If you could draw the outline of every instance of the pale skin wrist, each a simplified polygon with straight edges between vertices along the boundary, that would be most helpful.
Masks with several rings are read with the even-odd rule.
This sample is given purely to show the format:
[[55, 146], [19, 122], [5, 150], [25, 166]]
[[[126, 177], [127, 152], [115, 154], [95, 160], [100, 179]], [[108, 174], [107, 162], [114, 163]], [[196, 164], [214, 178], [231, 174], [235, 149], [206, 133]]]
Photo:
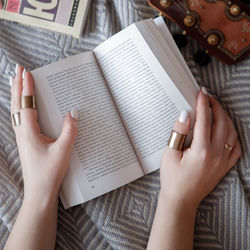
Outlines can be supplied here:
[[57, 221], [58, 197], [57, 195], [42, 195], [38, 192], [34, 192], [28, 195], [25, 193], [22, 205], [19, 212], [18, 216], [8, 240], [6, 244], [5, 249], [17, 249], [17, 245], [19, 249], [55, 249], [55, 244]]
[[37, 192], [29, 193], [24, 193], [24, 197], [22, 206], [24, 206], [28, 208], [35, 209], [40, 212], [45, 212], [52, 209], [57, 209], [58, 205], [58, 194], [56, 193], [51, 192], [46, 194], [44, 194]]
[[192, 217], [195, 217], [199, 203], [195, 202], [193, 202], [189, 199], [186, 199], [168, 195], [166, 195], [161, 191], [160, 191], [158, 199], [158, 204], [157, 206], [166, 211], [169, 211], [171, 215], [178, 214], [187, 214]]
[[166, 196], [163, 192], [160, 191], [157, 207], [150, 237], [147, 248], [149, 250], [153, 249], [164, 250], [176, 249], [180, 250], [184, 249], [186, 250], [193, 249], [193, 239], [194, 225], [196, 216], [197, 206], [186, 200], [175, 197]]
[[56, 186], [58, 185], [44, 185], [44, 183], [39, 183], [35, 182], [31, 179], [28, 179], [25, 183], [25, 179], [24, 181], [24, 201], [33, 202], [38, 201], [39, 203], [43, 202], [44, 204], [49, 203], [54, 203], [58, 200], [59, 192], [59, 187]]

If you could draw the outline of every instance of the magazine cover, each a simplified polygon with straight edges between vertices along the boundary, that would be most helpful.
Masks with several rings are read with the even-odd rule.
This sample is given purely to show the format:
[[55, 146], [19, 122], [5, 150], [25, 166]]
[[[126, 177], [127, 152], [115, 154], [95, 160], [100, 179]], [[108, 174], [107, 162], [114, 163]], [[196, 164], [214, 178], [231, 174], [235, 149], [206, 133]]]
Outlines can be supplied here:
[[68, 34], [78, 38], [81, 34], [87, 15], [90, 0], [0, 0], [0, 18], [21, 23], [27, 25], [29, 25], [54, 31]]

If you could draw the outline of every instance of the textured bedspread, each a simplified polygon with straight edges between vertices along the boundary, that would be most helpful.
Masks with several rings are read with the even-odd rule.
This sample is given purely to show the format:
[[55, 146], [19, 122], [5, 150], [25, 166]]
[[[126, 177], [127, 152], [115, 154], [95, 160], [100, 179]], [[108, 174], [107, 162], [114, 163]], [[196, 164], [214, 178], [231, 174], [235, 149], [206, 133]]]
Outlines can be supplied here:
[[[14, 222], [22, 201], [23, 191], [22, 175], [14, 133], [11, 125], [10, 110], [10, 95], [9, 76], [14, 73], [15, 64], [19, 63], [29, 70], [48, 64], [62, 58], [92, 49], [104, 40], [135, 21], [155, 16], [154, 11], [148, 6], [146, 0], [96, 0], [92, 3], [83, 36], [80, 40], [71, 38], [65, 35], [54, 34], [40, 30], [22, 26], [18, 24], [0, 21], [0, 240], [0, 248], [3, 248]], [[249, 210], [250, 198], [250, 58], [233, 66], [226, 66], [213, 59], [209, 65], [201, 68], [194, 63], [192, 52], [199, 50], [199, 45], [191, 39], [182, 53], [200, 85], [204, 85], [225, 105], [234, 121], [238, 130], [243, 150], [243, 157], [209, 196], [200, 205], [197, 216], [194, 241], [196, 249], [222, 249], [229, 250], [250, 249], [250, 214]], [[159, 170], [121, 188], [82, 205], [66, 210], [60, 205], [59, 211], [58, 228], [56, 249], [145, 249], [154, 215], [159, 187]], [[169, 21], [168, 25], [173, 33], [179, 29]]]

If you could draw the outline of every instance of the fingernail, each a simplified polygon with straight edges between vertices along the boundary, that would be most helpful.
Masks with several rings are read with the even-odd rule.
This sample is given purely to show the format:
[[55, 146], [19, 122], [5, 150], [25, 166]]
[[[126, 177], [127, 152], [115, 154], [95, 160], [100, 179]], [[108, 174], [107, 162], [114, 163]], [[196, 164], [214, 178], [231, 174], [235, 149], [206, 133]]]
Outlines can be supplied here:
[[180, 114], [179, 118], [179, 122], [181, 123], [185, 123], [187, 121], [188, 117], [188, 112], [186, 111], [182, 111]]
[[13, 84], [13, 78], [14, 77], [10, 76], [9, 81], [10, 86], [14, 85]]
[[71, 117], [77, 120], [79, 119], [77, 118], [79, 118], [77, 109], [72, 109], [70, 113], [71, 113]]
[[203, 86], [201, 89], [204, 95], [208, 95], [208, 93], [207, 89]]
[[19, 64], [16, 64], [15, 70], [15, 74], [17, 74], [19, 68]]
[[22, 79], [24, 79], [26, 71], [25, 67], [23, 70], [22, 77]]

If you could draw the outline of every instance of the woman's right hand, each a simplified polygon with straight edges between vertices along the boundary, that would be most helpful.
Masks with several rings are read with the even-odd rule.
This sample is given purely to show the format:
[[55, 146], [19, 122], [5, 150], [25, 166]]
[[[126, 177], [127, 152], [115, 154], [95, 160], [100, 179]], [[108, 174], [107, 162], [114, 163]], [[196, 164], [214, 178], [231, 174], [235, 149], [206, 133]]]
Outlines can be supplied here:
[[[191, 146], [183, 151], [177, 151], [167, 146], [162, 158], [160, 174], [161, 186], [159, 198], [153, 225], [148, 244], [148, 250], [158, 249], [171, 250], [193, 249], [193, 242], [194, 226], [197, 208], [202, 199], [209, 194], [224, 176], [236, 163], [241, 154], [241, 149], [237, 134], [232, 121], [226, 112], [218, 102], [213, 98], [208, 96], [204, 90], [198, 93], [196, 111], [196, 119], [194, 127], [193, 140]], [[179, 119], [174, 126], [173, 130], [181, 134], [188, 134], [190, 127], [190, 121], [186, 113], [182, 112]]]
[[[236, 163], [241, 154], [241, 149], [239, 139], [233, 123], [226, 111], [222, 107], [215, 99], [207, 95], [200, 91], [197, 96], [196, 119], [194, 127], [193, 140], [191, 146], [184, 151], [178, 151], [167, 147], [163, 155], [161, 165], [161, 188], [160, 195], [172, 202], [187, 202], [197, 207], [203, 198], [209, 194], [225, 175]], [[173, 129], [180, 134], [187, 134], [190, 129], [190, 120], [185, 114], [176, 123]], [[227, 144], [230, 146], [228, 150]]]

